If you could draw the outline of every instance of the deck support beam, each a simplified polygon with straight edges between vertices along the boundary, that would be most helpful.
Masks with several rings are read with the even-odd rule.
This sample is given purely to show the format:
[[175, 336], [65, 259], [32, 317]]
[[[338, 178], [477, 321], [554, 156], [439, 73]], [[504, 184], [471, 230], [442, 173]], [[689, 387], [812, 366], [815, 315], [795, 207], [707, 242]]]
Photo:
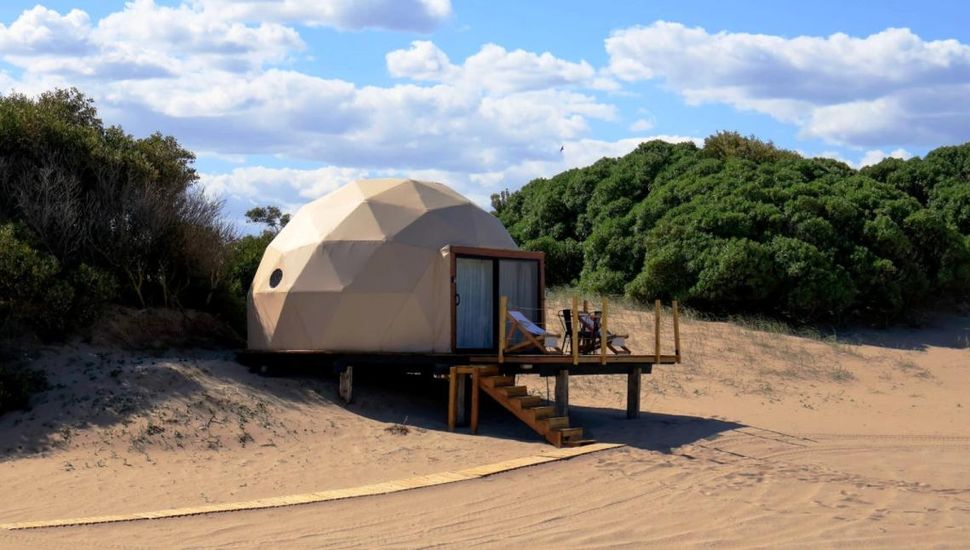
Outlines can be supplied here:
[[480, 375], [480, 370], [476, 368], [472, 373], [471, 407], [471, 415], [470, 426], [472, 434], [478, 434], [479, 410]]
[[568, 369], [560, 369], [556, 375], [555, 392], [555, 407], [557, 416], [568, 416], [569, 406], [569, 373]]
[[466, 399], [467, 393], [467, 385], [468, 376], [459, 372], [457, 377], [456, 390], [456, 425], [463, 426], [467, 424], [467, 403]]
[[339, 379], [339, 386], [338, 390], [339, 396], [346, 405], [352, 402], [353, 372], [353, 366], [345, 366], [340, 370]]
[[455, 429], [457, 418], [457, 381], [459, 376], [458, 371], [458, 367], [450, 367], [449, 378], [448, 416], [448, 424], [449, 430], [453, 431]]
[[632, 367], [628, 374], [627, 397], [627, 410], [626, 415], [628, 419], [634, 419], [639, 418], [640, 414], [641, 375], [642, 371], [641, 367]]

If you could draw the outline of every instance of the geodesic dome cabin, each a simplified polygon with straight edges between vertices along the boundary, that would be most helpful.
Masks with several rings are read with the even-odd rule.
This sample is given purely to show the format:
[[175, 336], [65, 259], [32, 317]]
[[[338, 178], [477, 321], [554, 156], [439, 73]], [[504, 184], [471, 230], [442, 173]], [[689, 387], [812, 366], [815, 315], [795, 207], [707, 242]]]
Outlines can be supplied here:
[[441, 353], [497, 350], [499, 296], [509, 296], [509, 304], [541, 324], [544, 286], [542, 253], [519, 251], [500, 221], [445, 185], [431, 182], [386, 179], [356, 181], [302, 207], [267, 247], [253, 282], [248, 299], [248, 349], [274, 351], [395, 352]]

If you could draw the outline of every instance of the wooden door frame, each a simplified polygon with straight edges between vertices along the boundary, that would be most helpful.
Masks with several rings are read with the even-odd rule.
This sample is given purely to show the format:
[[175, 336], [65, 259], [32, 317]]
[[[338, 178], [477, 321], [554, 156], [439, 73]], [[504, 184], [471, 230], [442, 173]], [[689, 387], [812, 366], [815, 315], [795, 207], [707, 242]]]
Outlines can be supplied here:
[[[538, 285], [537, 289], [538, 309], [538, 323], [541, 327], [545, 321], [545, 283], [544, 256], [543, 252], [464, 246], [449, 246], [450, 268], [450, 304], [451, 318], [450, 327], [452, 352], [457, 351], [457, 306], [456, 302], [457, 290], [457, 257], [485, 259], [495, 260], [493, 271], [493, 280], [497, 281], [493, 284], [493, 317], [496, 321], [495, 332], [496, 338], [499, 333], [498, 328], [497, 310], [499, 286], [497, 282], [499, 274], [499, 260], [529, 260], [538, 262]], [[495, 342], [496, 350], [499, 343]]]

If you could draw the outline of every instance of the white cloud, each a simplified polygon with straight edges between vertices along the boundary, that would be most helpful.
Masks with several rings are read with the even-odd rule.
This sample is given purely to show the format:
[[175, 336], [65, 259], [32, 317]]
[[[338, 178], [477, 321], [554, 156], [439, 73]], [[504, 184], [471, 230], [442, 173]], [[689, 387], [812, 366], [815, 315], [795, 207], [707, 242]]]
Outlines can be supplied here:
[[0, 24], [0, 58], [33, 74], [43, 73], [117, 81], [122, 80], [163, 78], [192, 72], [217, 70], [235, 72], [245, 72], [285, 60], [291, 52], [300, 50], [305, 46], [296, 31], [273, 22], [251, 26], [216, 17], [184, 4], [174, 7], [156, 5], [153, 0], [137, 0], [127, 3], [123, 10], [110, 14], [93, 25], [86, 13], [75, 9], [63, 16], [41, 6], [25, 11], [8, 28]]
[[701, 28], [660, 21], [645, 27], [633, 27], [616, 31], [606, 40], [611, 72], [625, 81], [661, 79], [690, 103], [720, 102], [742, 109], [761, 112], [801, 127], [803, 135], [825, 139], [835, 143], [864, 146], [894, 143], [934, 144], [970, 140], [970, 104], [964, 99], [970, 95], [970, 47], [955, 40], [925, 41], [908, 29], [891, 28], [861, 39], [840, 33], [825, 37], [802, 36], [791, 38], [759, 34], [721, 32], [712, 34]]
[[[27, 52], [3, 58], [23, 70], [16, 80], [5, 74], [0, 80], [31, 94], [53, 86], [77, 86], [96, 99], [105, 119], [139, 135], [158, 130], [175, 135], [187, 146], [222, 155], [273, 154], [343, 166], [483, 171], [529, 159], [546, 159], [560, 143], [587, 135], [591, 119], [612, 120], [616, 109], [581, 91], [583, 84], [595, 85], [600, 78], [588, 63], [563, 61], [547, 53], [511, 51], [489, 44], [457, 66], [445, 54], [430, 42], [415, 42], [410, 50], [390, 52], [387, 66], [393, 74], [426, 81], [388, 86], [370, 86], [298, 72], [285, 66], [293, 54], [306, 47], [296, 31], [277, 23], [249, 23], [248, 19], [270, 5], [265, 2], [243, 2], [220, 13], [209, 0], [165, 6], [150, 0], [137, 0], [94, 23], [81, 11], [64, 15], [39, 7], [24, 13], [1, 34], [10, 51]], [[317, 3], [284, 2], [276, 20], [293, 19], [300, 10], [316, 9]], [[449, 2], [423, 2], [438, 15], [450, 13]], [[67, 36], [86, 47], [73, 49], [59, 42]], [[336, 12], [358, 8], [339, 2], [328, 6]], [[59, 37], [44, 28], [72, 29]]]
[[[898, 148], [887, 153], [879, 149], [866, 150], [856, 162], [848, 158], [841, 153], [833, 151], [826, 151], [816, 155], [819, 157], [833, 159], [844, 163], [856, 169], [871, 165], [876, 164], [886, 158], [896, 158], [906, 160], [914, 155], [902, 148]], [[803, 156], [808, 157], [813, 156], [801, 151], [798, 152]]]
[[0, 25], [0, 50], [5, 56], [24, 55], [64, 54], [68, 53], [83, 52], [90, 47], [88, 40], [91, 30], [89, 17], [85, 12], [75, 9], [62, 16], [56, 11], [38, 5], [33, 8], [25, 11], [10, 26]]
[[306, 170], [286, 168], [268, 168], [260, 166], [234, 168], [230, 173], [218, 174], [200, 174], [200, 183], [209, 195], [215, 197], [231, 197], [248, 200], [253, 204], [260, 204], [278, 202], [280, 197], [293, 194], [302, 199], [311, 200], [324, 195], [354, 180], [367, 177], [367, 170], [351, 168], [327, 167]]
[[215, 71], [166, 79], [163, 86], [151, 79], [98, 85], [103, 114], [137, 134], [160, 130], [177, 136], [189, 146], [223, 154], [281, 154], [295, 158], [378, 168], [391, 166], [478, 170], [543, 155], [562, 142], [588, 134], [588, 119], [614, 119], [616, 109], [582, 93], [552, 89], [503, 95], [489, 95], [448, 85], [422, 86], [360, 87], [345, 81], [320, 78], [292, 71], [273, 69], [251, 75]]
[[202, 63], [209, 68], [216, 67], [229, 70], [245, 70], [284, 60], [291, 51], [303, 49], [304, 45], [296, 31], [276, 23], [261, 22], [257, 25], [248, 25], [230, 18], [183, 4], [175, 7], [155, 5], [154, 0], [136, 0], [128, 3], [123, 11], [113, 13], [99, 21], [94, 36], [105, 50], [115, 49], [126, 51], [150, 52], [172, 62]]
[[885, 159], [886, 158], [895, 158], [905, 160], [911, 158], [913, 155], [904, 149], [900, 148], [887, 153], [881, 150], [870, 150], [865, 153], [858, 164], [858, 168], [876, 164]]
[[228, 0], [196, 0], [195, 4], [210, 12], [217, 13], [228, 19], [250, 21], [272, 21], [331, 27], [343, 30], [379, 29], [407, 31], [429, 32], [449, 18], [452, 13], [451, 0]]
[[414, 41], [409, 49], [392, 51], [386, 55], [388, 70], [392, 76], [417, 80], [448, 83], [495, 93], [508, 93], [571, 85], [576, 85], [601, 89], [610, 87], [609, 81], [605, 79], [586, 61], [572, 62], [560, 59], [548, 52], [539, 54], [522, 50], [509, 51], [497, 44], [486, 44], [475, 54], [467, 58], [462, 65], [453, 65], [445, 53], [430, 41]]
[[460, 69], [451, 63], [447, 55], [430, 41], [413, 41], [409, 50], [400, 49], [389, 52], [386, 56], [386, 61], [388, 70], [392, 76], [409, 78], [417, 80], [434, 81], [450, 80], [458, 76]]
[[541, 89], [570, 84], [587, 82], [595, 77], [595, 70], [585, 61], [574, 63], [557, 58], [548, 52], [538, 54], [521, 50], [508, 51], [496, 44], [486, 44], [480, 51], [466, 60], [463, 67], [466, 79], [473, 79], [482, 88], [497, 92], [505, 92]]
[[246, 164], [247, 160], [245, 155], [224, 154], [205, 150], [194, 150], [197, 159], [211, 159], [231, 164], [240, 165]]
[[630, 131], [637, 132], [641, 132], [648, 131], [655, 126], [655, 121], [651, 118], [639, 118], [630, 125]]

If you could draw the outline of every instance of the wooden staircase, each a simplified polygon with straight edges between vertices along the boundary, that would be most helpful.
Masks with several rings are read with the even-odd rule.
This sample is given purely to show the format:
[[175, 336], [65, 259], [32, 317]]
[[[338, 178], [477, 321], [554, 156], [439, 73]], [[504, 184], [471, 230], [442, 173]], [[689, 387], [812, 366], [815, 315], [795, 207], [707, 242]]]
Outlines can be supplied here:
[[583, 438], [583, 429], [579, 427], [570, 427], [568, 416], [555, 416], [555, 407], [545, 404], [541, 397], [528, 395], [526, 386], [514, 386], [514, 378], [510, 376], [496, 375], [484, 375], [479, 378], [479, 388], [495, 400], [551, 443], [557, 447], [574, 447], [593, 443], [596, 441]]

